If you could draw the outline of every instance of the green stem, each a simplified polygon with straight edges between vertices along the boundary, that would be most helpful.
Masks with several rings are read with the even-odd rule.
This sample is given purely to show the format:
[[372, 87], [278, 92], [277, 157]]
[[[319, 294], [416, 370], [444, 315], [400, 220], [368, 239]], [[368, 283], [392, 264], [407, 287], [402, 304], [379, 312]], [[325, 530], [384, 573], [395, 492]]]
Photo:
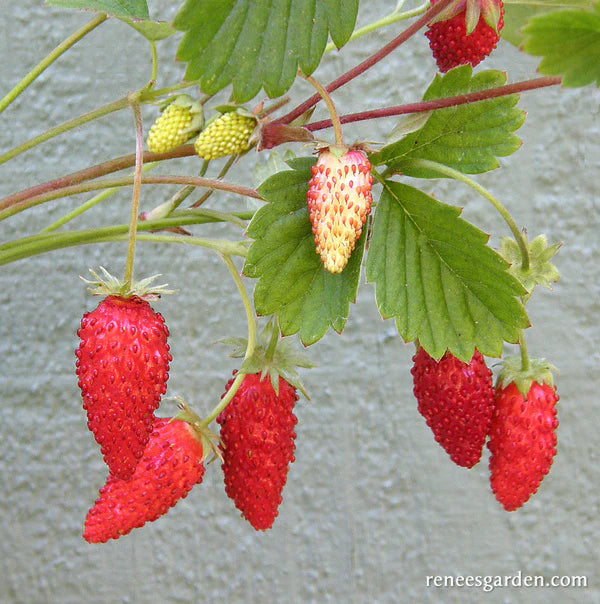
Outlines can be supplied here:
[[135, 170], [133, 178], [133, 188], [130, 215], [127, 255], [125, 268], [124, 281], [128, 289], [131, 287], [133, 272], [139, 207], [143, 162], [143, 128], [140, 104], [134, 101], [132, 104], [132, 109], [134, 114], [136, 137], [136, 155]]
[[98, 108], [92, 111], [77, 117], [56, 127], [52, 128], [41, 134], [17, 146], [0, 156], [0, 165], [24, 152], [56, 136], [96, 119], [125, 108], [129, 106], [130, 102], [128, 96]]
[[152, 83], [156, 82], [158, 70], [158, 59], [157, 54], [156, 45], [154, 41], [149, 41], [150, 45], [152, 61], [151, 80]]
[[[101, 228], [77, 231], [46, 234], [40, 234], [11, 241], [0, 245], [0, 265], [8, 264], [29, 257], [56, 250], [83, 245], [111, 242], [123, 242], [128, 240], [128, 225], [123, 224]], [[195, 245], [216, 251], [223, 254], [245, 257], [247, 253], [247, 246], [246, 242], [204, 238], [181, 235], [142, 232], [173, 228], [177, 226], [220, 222], [215, 217], [199, 215], [195, 216], [169, 218], [155, 221], [141, 222], [138, 226], [137, 240], [156, 243], [173, 243]]]
[[67, 38], [52, 51], [39, 63], [7, 94], [0, 101], [0, 114], [11, 103], [46, 69], [65, 52], [88, 33], [94, 29], [107, 19], [107, 14], [99, 14]]
[[[217, 176], [218, 180], [222, 179], [227, 173], [239, 155], [231, 155]], [[207, 191], [195, 202], [189, 207], [195, 208], [200, 206], [211, 196], [214, 190], [210, 189], [212, 190]], [[207, 166], [209, 162], [206, 159], [203, 164], [204, 174], [206, 170], [204, 166]]]
[[521, 354], [521, 369], [523, 372], [527, 372], [530, 370], [531, 364], [525, 339], [523, 330], [520, 330], [519, 339], [520, 348]]
[[[429, 0], [412, 10], [400, 12], [399, 7], [395, 9], [392, 13], [382, 18], [354, 31], [347, 42], [352, 41], [381, 28], [401, 21], [409, 19], [424, 13], [429, 8], [430, 4]], [[324, 52], [327, 53], [336, 49], [335, 43], [329, 43], [326, 47]]]
[[[113, 195], [122, 189], [122, 187], [114, 187], [98, 194], [65, 215], [40, 231], [40, 233], [49, 233], [56, 230], [85, 212]], [[158, 161], [153, 163], [144, 164], [143, 168], [143, 172], [146, 173], [158, 165]]]
[[344, 143], [340, 119], [332, 99], [327, 90], [313, 77], [299, 72], [299, 75], [311, 83], [318, 92], [324, 101], [330, 114], [337, 147], [344, 148]]
[[[67, 186], [22, 200], [4, 207], [0, 212], [0, 221], [31, 207], [62, 197], [99, 190], [132, 185], [135, 178], [129, 176], [124, 177], [100, 179], [71, 186]], [[261, 200], [263, 199], [255, 190], [217, 180], [197, 177], [166, 175], [160, 176], [141, 177], [141, 185], [160, 184], [167, 184], [190, 185], [221, 190]]]
[[[242, 299], [246, 315], [248, 327], [248, 341], [245, 355], [245, 359], [249, 358], [254, 352], [256, 340], [256, 323], [253, 308], [238, 271], [229, 255], [222, 254], [222, 257], [228, 268], [235, 282]], [[207, 426], [215, 419], [234, 397], [242, 382], [245, 376], [243, 372], [238, 372], [230, 388], [214, 409], [210, 413], [202, 422], [202, 426]]]
[[273, 330], [271, 336], [265, 355], [266, 360], [269, 362], [273, 361], [275, 351], [279, 340], [279, 336], [280, 332], [278, 323], [276, 318], [274, 314], [271, 320]]
[[521, 254], [521, 262], [524, 270], [528, 270], [530, 262], [528, 245], [520, 230], [511, 215], [501, 203], [486, 189], [478, 183], [463, 173], [450, 167], [440, 163], [424, 159], [409, 159], [406, 164], [415, 167], [434, 171], [447, 176], [464, 183], [472, 188], [490, 202], [503, 218], [516, 240], [519, 246]]

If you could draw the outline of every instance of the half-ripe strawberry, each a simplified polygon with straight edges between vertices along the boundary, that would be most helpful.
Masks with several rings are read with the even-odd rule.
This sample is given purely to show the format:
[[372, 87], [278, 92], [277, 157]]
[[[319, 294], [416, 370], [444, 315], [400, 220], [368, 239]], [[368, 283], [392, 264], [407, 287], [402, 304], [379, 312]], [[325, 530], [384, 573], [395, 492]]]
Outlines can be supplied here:
[[554, 387], [549, 384], [532, 381], [525, 397], [514, 382], [497, 388], [488, 445], [491, 454], [489, 465], [491, 475], [490, 484], [497, 500], [502, 504], [506, 511], [514, 511], [523, 505], [537, 490], [543, 479], [549, 471], [556, 453], [556, 431], [558, 424], [555, 405], [559, 398]]
[[[495, 49], [500, 37], [499, 33], [504, 24], [502, 2], [498, 0], [456, 0], [438, 16], [434, 23], [430, 24], [425, 34], [429, 40], [431, 49], [439, 70], [443, 73], [456, 66], [468, 64], [476, 66]], [[440, 0], [430, 0], [433, 5]]]
[[100, 489], [98, 498], [86, 517], [83, 536], [89, 543], [100, 543], [126, 535], [133, 529], [155, 520], [166, 513], [181, 499], [185, 498], [193, 486], [201, 482], [205, 471], [204, 458], [207, 452], [200, 434], [186, 421], [176, 419], [156, 418], [153, 430], [143, 456], [129, 480], [123, 480], [109, 475], [105, 485]]
[[362, 151], [347, 151], [341, 155], [330, 150], [322, 151], [316, 163], [312, 168], [312, 177], [309, 182], [306, 197], [308, 212], [315, 240], [316, 250], [329, 273], [341, 273], [348, 262], [371, 210], [373, 177], [371, 173], [371, 164]]
[[162, 316], [154, 311], [147, 301], [137, 296], [124, 297], [110, 294], [101, 301], [95, 310], [84, 314], [78, 334], [81, 343], [75, 353], [77, 357], [76, 371], [88, 420], [88, 427], [93, 433], [111, 473], [118, 478], [127, 479], [132, 475], [148, 441], [154, 422], [154, 414], [165, 391], [171, 357], [167, 340], [169, 333]]
[[[295, 388], [279, 376], [278, 393], [276, 393], [268, 376], [261, 380], [261, 374], [249, 374], [244, 376], [243, 381], [233, 398], [216, 419], [221, 426], [220, 435], [223, 446], [223, 468], [226, 492], [249, 523], [257, 530], [270, 529], [277, 515], [290, 463], [294, 462], [296, 417], [293, 413], [293, 408], [298, 397]], [[226, 393], [233, 383], [233, 379], [226, 386]]]
[[418, 410], [425, 419], [435, 438], [457, 465], [470, 468], [480, 461], [483, 446], [489, 430], [493, 406], [492, 374], [486, 365], [480, 352], [476, 350], [469, 363], [463, 362], [447, 352], [439, 361], [435, 361], [421, 346], [413, 358], [414, 365], [411, 370], [414, 384], [414, 394], [418, 402]]

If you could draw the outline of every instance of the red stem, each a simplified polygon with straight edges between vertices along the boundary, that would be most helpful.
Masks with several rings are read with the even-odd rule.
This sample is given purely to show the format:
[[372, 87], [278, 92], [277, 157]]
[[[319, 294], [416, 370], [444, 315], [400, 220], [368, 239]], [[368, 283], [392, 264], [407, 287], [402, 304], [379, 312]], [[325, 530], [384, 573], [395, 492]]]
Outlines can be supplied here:
[[[0, 200], [0, 211], [5, 209], [24, 200], [55, 190], [70, 186], [134, 166], [136, 159], [136, 154], [130, 154], [99, 164], [48, 182], [39, 184], [6, 197]], [[180, 147], [170, 152], [161, 154], [147, 152], [143, 153], [143, 163], [147, 163], [160, 160], [191, 156], [195, 155], [194, 144], [188, 144]]]
[[[418, 102], [404, 105], [379, 109], [340, 116], [340, 123], [348, 123], [398, 115], [423, 112], [471, 103], [535, 89], [561, 84], [561, 77], [541, 77], [530, 80], [519, 82], [498, 87], [457, 96]], [[310, 132], [332, 127], [332, 120], [324, 120], [307, 124], [302, 127]]]
[[[423, 15], [398, 36], [370, 57], [326, 86], [326, 91], [330, 93], [347, 83], [370, 68], [389, 54], [406, 41], [428, 23], [454, 0], [441, 0], [434, 5]], [[273, 122], [288, 124], [311, 108], [323, 98], [317, 92], [303, 103], [287, 114]]]

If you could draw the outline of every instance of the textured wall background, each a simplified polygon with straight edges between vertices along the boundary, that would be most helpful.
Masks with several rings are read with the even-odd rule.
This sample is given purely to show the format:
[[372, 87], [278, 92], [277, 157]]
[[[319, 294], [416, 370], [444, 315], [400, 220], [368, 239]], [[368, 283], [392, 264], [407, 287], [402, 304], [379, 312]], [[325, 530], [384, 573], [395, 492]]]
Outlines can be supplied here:
[[[563, 276], [554, 292], [538, 292], [528, 307], [534, 326], [528, 337], [532, 355], [549, 357], [559, 368], [559, 454], [537, 495], [521, 510], [507, 515], [496, 502], [488, 486], [487, 456], [470, 472], [455, 467], [436, 443], [416, 410], [409, 370], [413, 347], [404, 345], [391, 322], [383, 322], [376, 311], [373, 287], [363, 286], [343, 337], [330, 334], [311, 351], [320, 368], [304, 373], [313, 402], [299, 402], [297, 452], [274, 529], [257, 535], [224, 495], [219, 466], [211, 465], [203, 483], [165, 517], [116, 542], [91, 547], [81, 537], [83, 519], [106, 475], [103, 464], [86, 424], [74, 373], [76, 332], [82, 312], [94, 306], [78, 276], [101, 264], [120, 274], [125, 251], [124, 245], [107, 245], [56, 252], [0, 268], [0, 602], [264, 602], [599, 602], [599, 438], [597, 407], [600, 332], [599, 203], [600, 118], [598, 88], [547, 90], [525, 94], [520, 102], [530, 116], [519, 132], [524, 148], [502, 162], [504, 168], [477, 178], [504, 201], [520, 223], [565, 245], [555, 260]], [[139, 244], [137, 275], [160, 273], [180, 292], [155, 305], [170, 325], [173, 362], [168, 395], [183, 395], [203, 413], [215, 404], [234, 365], [212, 341], [246, 329], [242, 308], [225, 267], [207, 251]], [[6, 150], [42, 131], [143, 85], [149, 75], [149, 53], [145, 41], [122, 23], [110, 21], [78, 44], [1, 116], [0, 148]], [[0, 196], [134, 149], [132, 115], [124, 111], [39, 147], [0, 167]], [[0, 1], [0, 96], [62, 39], [90, 18], [89, 14], [44, 8], [39, 0]], [[417, 100], [435, 73], [424, 36], [418, 36], [362, 79], [335, 94], [340, 112]], [[427, 589], [427, 575], [509, 575], [587, 575], [587, 590], [506, 588], [485, 595], [480, 589]], [[440, 199], [464, 206], [464, 216], [498, 237], [507, 233], [486, 203], [458, 184], [443, 182], [431, 186]], [[1, 225], [2, 241], [34, 230], [81, 201], [63, 200], [11, 218]], [[325, 82], [373, 52], [381, 37], [392, 38], [399, 26], [351, 45], [346, 56], [328, 59], [316, 74]], [[485, 67], [507, 68], [512, 81], [533, 76], [536, 61], [503, 44]], [[127, 219], [129, 196], [118, 195], [79, 221], [80, 226], [114, 218]], [[158, 45], [164, 58], [158, 86], [174, 83], [184, 72], [171, 60], [177, 39]], [[368, 22], [394, 2], [364, 2], [360, 22]], [[376, 125], [364, 123], [356, 130], [356, 139], [382, 140]], [[167, 197], [169, 189], [145, 190], [142, 202], [149, 208]], [[168, 18], [174, 10], [157, 0], [150, 3], [153, 16]], [[250, 178], [245, 160], [231, 178], [243, 184]], [[156, 113], [144, 107], [147, 128]], [[302, 99], [309, 89], [300, 85], [294, 91]]]

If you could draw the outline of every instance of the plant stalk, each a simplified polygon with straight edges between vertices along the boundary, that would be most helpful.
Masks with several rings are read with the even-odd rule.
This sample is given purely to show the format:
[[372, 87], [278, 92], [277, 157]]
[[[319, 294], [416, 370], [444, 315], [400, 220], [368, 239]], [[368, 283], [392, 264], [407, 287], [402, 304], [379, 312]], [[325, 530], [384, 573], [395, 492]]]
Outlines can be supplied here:
[[[344, 85], [376, 64], [396, 49], [429, 22], [450, 4], [454, 0], [438, 0], [428, 11], [412, 24], [398, 36], [370, 57], [329, 84], [324, 88], [330, 93]], [[275, 121], [279, 123], [288, 124], [306, 112], [321, 100], [321, 96], [317, 93], [298, 106], [287, 114]]]
[[[245, 359], [249, 358], [254, 352], [256, 340], [256, 323], [253, 308], [238, 271], [230, 257], [222, 253], [222, 257], [226, 264], [235, 282], [242, 299], [246, 315], [248, 327], [248, 341], [245, 355]], [[242, 382], [245, 376], [243, 372], [238, 372], [228, 391], [206, 418], [202, 421], [203, 426], [207, 426], [215, 419], [234, 397]]]
[[82, 38], [106, 20], [108, 15], [101, 13], [96, 16], [66, 39], [52, 51], [28, 73], [24, 76], [20, 82], [0, 100], [0, 113], [3, 111], [45, 70], [64, 53]]

